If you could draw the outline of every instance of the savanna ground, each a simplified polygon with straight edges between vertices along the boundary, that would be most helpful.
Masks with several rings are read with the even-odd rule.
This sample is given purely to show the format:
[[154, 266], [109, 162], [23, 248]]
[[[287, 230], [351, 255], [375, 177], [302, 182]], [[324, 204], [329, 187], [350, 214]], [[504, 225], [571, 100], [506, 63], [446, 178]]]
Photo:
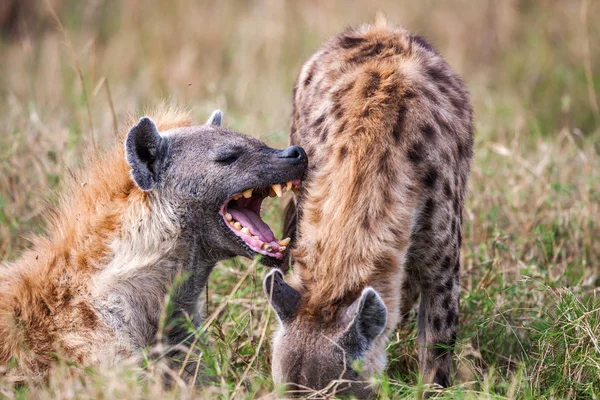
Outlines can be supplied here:
[[[429, 38], [467, 82], [475, 109], [476, 143], [464, 228], [461, 311], [455, 386], [439, 393], [439, 398], [534, 398], [539, 399], [600, 398], [600, 203], [600, 28], [597, 23], [600, 7], [598, 1], [391, 1], [182, 1], [50, 0], [63, 28], [49, 12], [45, 0], [9, 0], [0, 5], [0, 259], [15, 259], [27, 244], [26, 235], [44, 230], [44, 211], [94, 140], [101, 149], [113, 141], [115, 128], [126, 115], [168, 100], [191, 108], [198, 122], [203, 122], [214, 108], [224, 109], [226, 126], [255, 135], [275, 147], [285, 147], [291, 107], [291, 87], [304, 60], [326, 39], [348, 26], [369, 21], [381, 9], [389, 19]], [[275, 390], [270, 377], [270, 332], [275, 322], [260, 288], [265, 268], [242, 259], [219, 264], [212, 276], [207, 291], [207, 345], [199, 346], [206, 386], [196, 389], [177, 382], [167, 391], [159, 384], [157, 363], [150, 360], [142, 371], [127, 366], [109, 371], [86, 370], [65, 360], [47, 385], [14, 388], [0, 381], [0, 398], [260, 398]], [[422, 389], [417, 376], [416, 323], [414, 315], [394, 335], [389, 347], [389, 367], [378, 392], [381, 398], [414, 398]], [[279, 230], [281, 203], [270, 201], [267, 219]], [[20, 12], [10, 14], [11, 4], [19, 4]]]

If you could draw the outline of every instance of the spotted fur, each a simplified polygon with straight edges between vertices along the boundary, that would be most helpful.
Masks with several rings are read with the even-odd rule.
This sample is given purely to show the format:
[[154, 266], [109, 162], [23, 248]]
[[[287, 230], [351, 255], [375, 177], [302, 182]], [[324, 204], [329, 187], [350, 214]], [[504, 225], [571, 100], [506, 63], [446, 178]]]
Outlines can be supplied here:
[[[420, 370], [425, 382], [448, 386], [451, 381], [451, 349], [455, 341], [459, 319], [459, 260], [463, 206], [472, 153], [473, 137], [471, 104], [463, 82], [428, 42], [379, 18], [375, 24], [350, 29], [325, 43], [304, 65], [295, 85], [291, 143], [303, 146], [309, 156], [309, 171], [304, 190], [297, 203], [291, 203], [286, 212], [286, 232], [298, 231], [293, 253], [293, 270], [288, 282], [300, 299], [290, 318], [282, 322], [274, 339], [273, 372], [275, 380], [321, 389], [333, 378], [359, 379], [347, 370], [355, 358], [364, 361], [362, 378], [382, 371], [386, 363], [385, 349], [389, 336], [420, 295], [418, 331]], [[348, 329], [348, 316], [367, 286], [380, 294], [387, 309], [387, 319], [382, 333], [361, 349], [343, 346]], [[270, 300], [275, 306], [287, 300], [274, 294]], [[350, 389], [361, 398], [363, 387]], [[346, 376], [342, 364], [345, 359]]]

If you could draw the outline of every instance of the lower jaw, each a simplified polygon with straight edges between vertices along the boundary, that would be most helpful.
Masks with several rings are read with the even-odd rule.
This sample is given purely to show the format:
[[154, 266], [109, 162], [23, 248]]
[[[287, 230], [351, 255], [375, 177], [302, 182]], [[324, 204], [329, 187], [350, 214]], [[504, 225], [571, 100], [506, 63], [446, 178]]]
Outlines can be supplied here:
[[[266, 256], [273, 259], [279, 260], [283, 260], [283, 252], [284, 250], [280, 250], [281, 246], [276, 241], [268, 242], [264, 242], [259, 239], [255, 239], [245, 234], [240, 231], [236, 230], [230, 228], [230, 231], [238, 237], [252, 252]], [[262, 249], [263, 245], [269, 245], [274, 250], [270, 252], [265, 249]], [[229, 222], [223, 216], [224, 223], [229, 226]]]

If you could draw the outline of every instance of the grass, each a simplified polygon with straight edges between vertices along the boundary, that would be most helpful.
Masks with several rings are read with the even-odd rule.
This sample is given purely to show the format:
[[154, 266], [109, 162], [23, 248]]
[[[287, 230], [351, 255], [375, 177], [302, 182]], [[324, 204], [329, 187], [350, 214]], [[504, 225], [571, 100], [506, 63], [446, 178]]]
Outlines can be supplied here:
[[[285, 147], [291, 107], [291, 86], [302, 64], [323, 40], [349, 26], [370, 20], [379, 9], [391, 20], [428, 37], [468, 83], [476, 114], [477, 137], [464, 229], [461, 310], [455, 385], [437, 394], [441, 399], [600, 399], [600, 193], [600, 115], [597, 96], [600, 85], [600, 28], [593, 17], [600, 14], [600, 5], [594, 1], [404, 1], [254, 2], [240, 1], [99, 1], [51, 0], [65, 31], [60, 30], [43, 2], [24, 0], [19, 3], [34, 10], [20, 23], [21, 36], [0, 36], [0, 259], [15, 259], [27, 244], [26, 235], [44, 230], [43, 213], [71, 168], [76, 168], [93, 139], [104, 148], [126, 113], [169, 100], [189, 106], [200, 123], [216, 108], [224, 109], [227, 126], [256, 136], [277, 147]], [[143, 369], [129, 365], [107, 371], [83, 369], [64, 360], [47, 385], [14, 388], [0, 381], [0, 396], [15, 398], [262, 398], [276, 391], [270, 378], [270, 334], [274, 321], [260, 288], [265, 268], [243, 260], [231, 260], [216, 267], [207, 288], [207, 336], [200, 335], [196, 357], [202, 361], [203, 388], [192, 388], [177, 381], [166, 391], [157, 379], [162, 363], [149, 360]], [[379, 391], [380, 398], [413, 398], [424, 390], [417, 375], [416, 326], [414, 315], [393, 336], [388, 352], [390, 364]], [[280, 203], [270, 203], [269, 220], [279, 228]]]

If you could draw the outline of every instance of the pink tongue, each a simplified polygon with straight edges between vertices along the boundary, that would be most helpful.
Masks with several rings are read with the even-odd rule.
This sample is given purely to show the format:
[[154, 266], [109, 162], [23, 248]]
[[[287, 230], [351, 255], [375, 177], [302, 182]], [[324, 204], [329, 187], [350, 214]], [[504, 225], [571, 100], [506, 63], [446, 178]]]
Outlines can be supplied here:
[[226, 210], [232, 215], [234, 219], [238, 221], [244, 226], [249, 228], [250, 232], [254, 235], [258, 236], [263, 242], [271, 242], [275, 239], [274, 235], [267, 224], [264, 223], [257, 214], [248, 209], [235, 209], [231, 208]]

